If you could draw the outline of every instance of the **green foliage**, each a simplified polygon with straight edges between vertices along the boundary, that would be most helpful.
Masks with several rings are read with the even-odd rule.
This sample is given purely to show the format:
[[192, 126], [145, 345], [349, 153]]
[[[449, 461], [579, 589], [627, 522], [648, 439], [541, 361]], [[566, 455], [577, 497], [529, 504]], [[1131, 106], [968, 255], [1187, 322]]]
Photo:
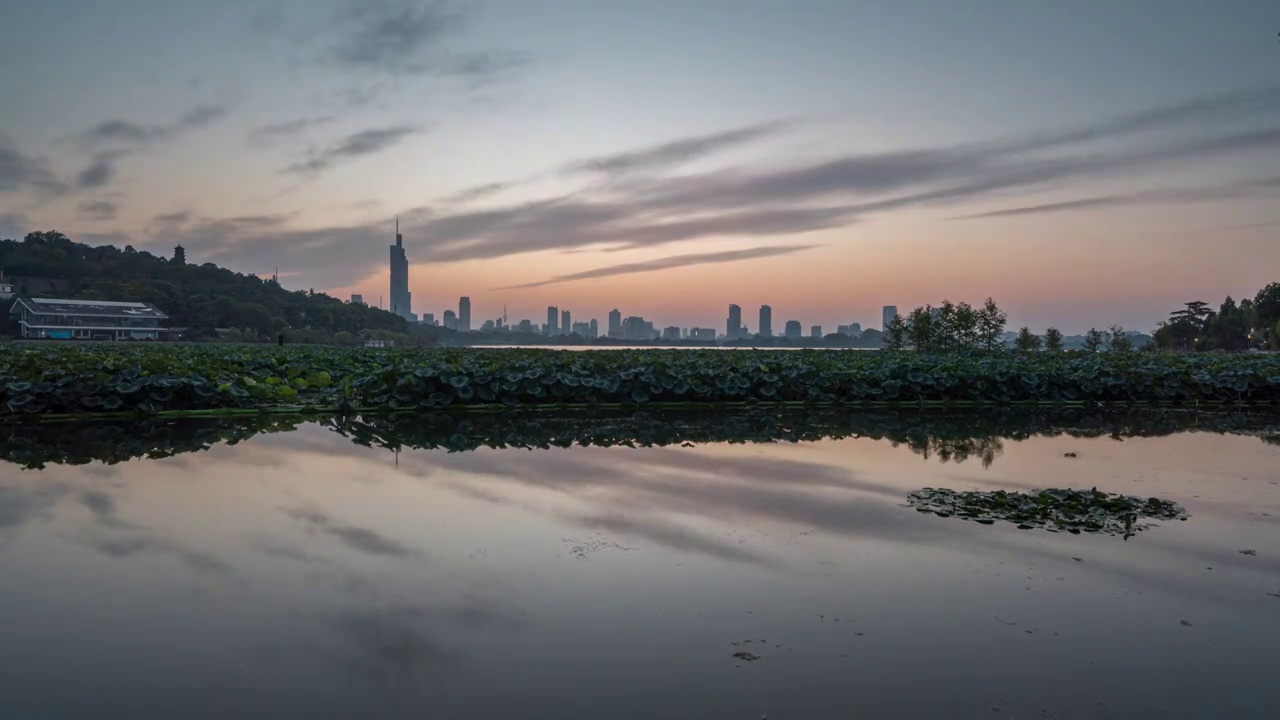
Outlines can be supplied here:
[[947, 489], [926, 488], [909, 494], [908, 504], [920, 512], [990, 524], [998, 520], [1010, 522], [1022, 529], [1043, 528], [1051, 532], [1066, 531], [1076, 535], [1082, 532], [1122, 535], [1126, 538], [1150, 526], [1139, 522], [1141, 518], [1187, 520], [1187, 512], [1175, 503], [1157, 498], [1144, 498], [1099, 492], [1096, 487], [1091, 490], [1060, 489], [1054, 488], [1026, 493], [1003, 491], [982, 492], [978, 491], [959, 492]]
[[236, 328], [236, 341], [274, 341], [278, 333], [287, 333], [289, 342], [330, 342], [336, 333], [381, 330], [409, 339], [410, 334], [433, 334], [435, 329], [413, 328], [402, 318], [379, 309], [346, 303], [326, 295], [288, 291], [269, 281], [206, 264], [189, 264], [184, 253], [176, 253], [172, 260], [127, 248], [123, 251], [109, 244], [97, 247], [76, 243], [57, 232], [29, 233], [23, 241], [0, 240], [0, 265], [8, 277], [14, 278], [17, 294], [150, 302], [169, 314], [171, 327], [189, 327], [188, 338], [215, 337], [214, 328]]
[[1015, 348], [1021, 352], [1034, 352], [1039, 350], [1041, 346], [1041, 342], [1040, 338], [1031, 332], [1029, 328], [1024, 326], [1019, 331], [1015, 339]]
[[1044, 350], [1051, 352], [1061, 352], [1063, 348], [1063, 337], [1061, 332], [1057, 328], [1051, 327], [1046, 330], [1044, 338]]
[[944, 354], [818, 351], [623, 350], [582, 352], [522, 349], [390, 349], [201, 345], [52, 345], [18, 344], [0, 355], [0, 415], [184, 411], [273, 408], [416, 410], [455, 406], [714, 404], [733, 403], [995, 403], [1280, 403], [1280, 355], [1043, 354]]

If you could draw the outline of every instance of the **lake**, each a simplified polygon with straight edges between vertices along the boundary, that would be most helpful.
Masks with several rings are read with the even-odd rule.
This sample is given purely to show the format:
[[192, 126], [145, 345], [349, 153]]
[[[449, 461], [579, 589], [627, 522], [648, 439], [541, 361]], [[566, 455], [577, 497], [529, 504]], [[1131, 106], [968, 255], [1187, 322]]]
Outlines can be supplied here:
[[[0, 449], [0, 706], [3, 718], [770, 718], [1276, 718], [1280, 708], [1273, 686], [1280, 625], [1280, 418], [1173, 413], [1113, 415], [1039, 410], [1031, 414], [832, 413], [768, 415], [458, 416], [367, 418], [349, 422], [261, 419], [8, 427]], [[1186, 508], [1187, 520], [1156, 521], [1130, 537], [970, 522], [910, 508], [907, 495], [923, 488], [1024, 491], [1050, 486], [1168, 499]]]

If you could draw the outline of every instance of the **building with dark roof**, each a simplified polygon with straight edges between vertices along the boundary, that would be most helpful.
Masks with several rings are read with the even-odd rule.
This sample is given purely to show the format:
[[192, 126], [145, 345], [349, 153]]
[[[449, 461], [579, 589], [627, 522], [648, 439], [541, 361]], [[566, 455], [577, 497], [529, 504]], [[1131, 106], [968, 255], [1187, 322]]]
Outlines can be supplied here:
[[133, 302], [18, 297], [10, 310], [10, 315], [16, 316], [20, 337], [35, 339], [134, 340], [150, 340], [171, 339], [175, 333], [168, 325], [169, 316], [151, 303]]

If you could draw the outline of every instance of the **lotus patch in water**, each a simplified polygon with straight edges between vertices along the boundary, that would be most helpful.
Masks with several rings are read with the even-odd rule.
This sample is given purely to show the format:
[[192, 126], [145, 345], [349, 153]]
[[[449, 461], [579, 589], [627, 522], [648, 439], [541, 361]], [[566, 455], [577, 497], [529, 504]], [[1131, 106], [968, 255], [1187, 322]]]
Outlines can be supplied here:
[[1126, 538], [1152, 525], [1141, 520], [1187, 520], [1188, 514], [1180, 505], [1166, 500], [1106, 493], [1096, 489], [1084, 490], [1051, 488], [1027, 493], [1000, 491], [957, 491], [946, 489], [925, 488], [908, 494], [908, 505], [920, 512], [931, 512], [942, 517], [953, 517], [992, 525], [996, 520], [1014, 523], [1021, 529], [1041, 528], [1053, 532], [1065, 531], [1075, 534], [1086, 532], [1122, 535]]

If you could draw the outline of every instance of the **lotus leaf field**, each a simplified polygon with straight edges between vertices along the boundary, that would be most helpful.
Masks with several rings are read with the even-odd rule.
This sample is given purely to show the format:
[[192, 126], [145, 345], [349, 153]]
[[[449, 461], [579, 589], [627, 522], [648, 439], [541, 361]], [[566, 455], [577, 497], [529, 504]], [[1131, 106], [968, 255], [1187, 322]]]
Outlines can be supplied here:
[[1075, 534], [1084, 532], [1130, 536], [1150, 526], [1141, 522], [1141, 518], [1186, 520], [1188, 516], [1181, 506], [1166, 500], [1106, 493], [1097, 490], [1049, 489], [1025, 493], [1004, 491], [982, 492], [974, 491], [962, 492], [946, 489], [925, 488], [908, 495], [908, 504], [920, 512], [975, 521], [982, 524], [992, 524], [998, 520], [1014, 523], [1021, 529], [1043, 528], [1051, 532], [1065, 531]]
[[205, 345], [56, 345], [18, 344], [0, 348], [0, 416], [94, 416], [122, 414], [204, 414], [263, 411], [405, 411], [465, 406], [469, 408], [609, 406], [689, 407], [731, 405], [1027, 405], [1168, 404], [1182, 406], [1223, 405], [1280, 405], [1280, 355], [1013, 353], [931, 355], [905, 352], [724, 350], [617, 350], [582, 352], [529, 349], [366, 349]]

